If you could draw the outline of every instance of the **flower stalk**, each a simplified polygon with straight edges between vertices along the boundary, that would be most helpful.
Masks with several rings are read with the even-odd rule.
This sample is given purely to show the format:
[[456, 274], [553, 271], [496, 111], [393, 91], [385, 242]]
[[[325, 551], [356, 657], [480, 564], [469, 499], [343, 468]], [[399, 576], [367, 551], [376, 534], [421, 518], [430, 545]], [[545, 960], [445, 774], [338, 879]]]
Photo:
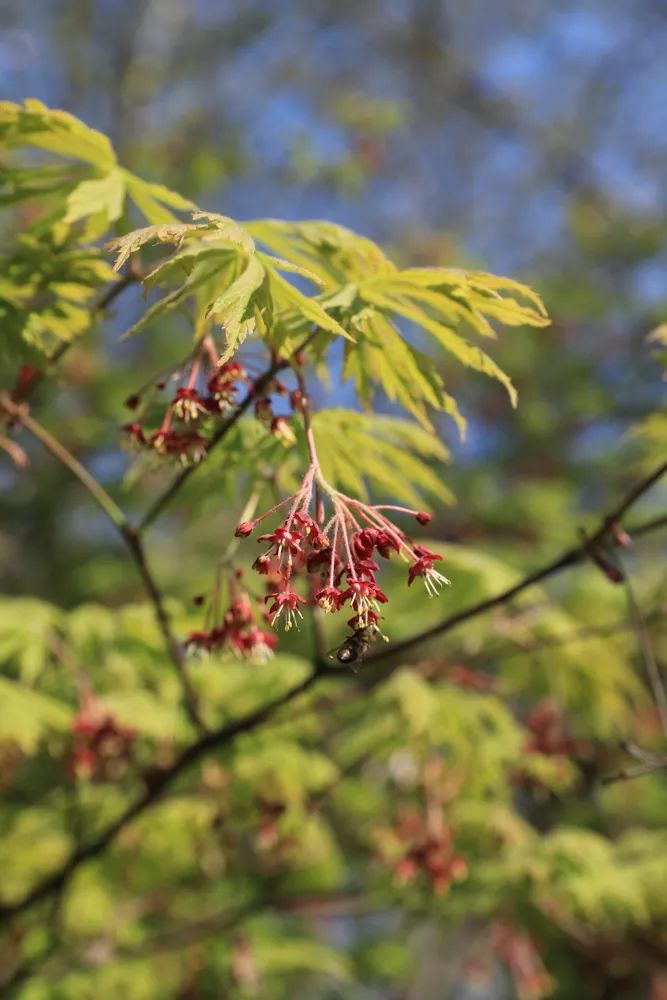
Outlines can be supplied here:
[[[299, 389], [293, 396], [302, 419], [310, 463], [299, 488], [295, 492], [252, 520], [243, 519], [236, 529], [237, 537], [247, 537], [268, 517], [287, 507], [287, 516], [274, 530], [260, 535], [258, 541], [268, 545], [254, 562], [253, 569], [266, 578], [270, 621], [273, 627], [282, 622], [286, 630], [297, 627], [302, 617], [301, 606], [309, 604], [327, 613], [339, 612], [348, 606], [352, 613], [347, 625], [354, 630], [377, 626], [381, 616], [381, 608], [389, 599], [376, 582], [380, 565], [375, 558], [388, 559], [393, 553], [409, 565], [407, 585], [422, 577], [428, 596], [435, 596], [448, 581], [434, 566], [443, 557], [414, 541], [386, 515], [385, 510], [411, 516], [421, 525], [429, 523], [430, 514], [397, 505], [369, 504], [349, 496], [330, 484], [322, 472], [312, 425], [309, 399], [301, 369], [295, 368]], [[298, 576], [306, 577], [308, 598], [301, 597], [294, 588]]]

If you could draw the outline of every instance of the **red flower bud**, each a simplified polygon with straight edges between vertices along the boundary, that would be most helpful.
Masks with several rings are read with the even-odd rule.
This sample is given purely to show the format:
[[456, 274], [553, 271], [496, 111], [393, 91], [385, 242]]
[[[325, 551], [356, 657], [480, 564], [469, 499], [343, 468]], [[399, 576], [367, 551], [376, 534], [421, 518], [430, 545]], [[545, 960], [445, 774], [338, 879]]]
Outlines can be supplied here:
[[237, 527], [235, 531], [235, 537], [247, 537], [251, 534], [254, 529], [254, 524], [251, 522], [241, 522]]
[[418, 523], [422, 525], [427, 525], [431, 522], [432, 518], [431, 514], [427, 512], [418, 512], [415, 516]]
[[252, 565], [252, 568], [261, 575], [268, 575], [271, 567], [271, 560], [269, 556], [265, 554], [262, 554], [256, 559]]
[[291, 392], [290, 397], [290, 402], [292, 409], [297, 410], [301, 410], [303, 406], [304, 397], [302, 392], [299, 388]]
[[142, 445], [146, 443], [146, 439], [144, 430], [141, 424], [135, 421], [122, 427], [122, 430], [128, 434], [132, 439]]
[[632, 545], [632, 541], [629, 535], [619, 524], [615, 522], [610, 529], [612, 537], [617, 545], [623, 547], [628, 547]]
[[292, 428], [287, 420], [284, 416], [273, 417], [270, 426], [270, 430], [272, 435], [277, 438], [286, 446], [293, 445], [296, 441], [296, 436]]

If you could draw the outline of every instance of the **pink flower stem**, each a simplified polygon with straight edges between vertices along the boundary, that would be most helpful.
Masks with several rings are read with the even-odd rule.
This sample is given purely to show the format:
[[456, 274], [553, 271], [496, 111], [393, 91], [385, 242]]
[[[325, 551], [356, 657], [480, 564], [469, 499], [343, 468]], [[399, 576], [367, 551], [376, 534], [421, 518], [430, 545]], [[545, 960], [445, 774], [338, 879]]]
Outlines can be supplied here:
[[325, 535], [328, 535], [331, 529], [332, 525], [334, 525], [337, 519], [337, 514], [335, 513], [326, 524], [322, 530]]
[[341, 530], [350, 568], [350, 574], [353, 579], [357, 581], [357, 575], [352, 554], [348, 535], [345, 523], [345, 508], [341, 510], [341, 506], [334, 496], [333, 501], [339, 516], [338, 521]]
[[385, 518], [379, 514], [375, 514], [372, 508], [366, 508], [362, 506], [360, 513], [373, 527], [380, 528], [397, 541], [399, 548], [404, 549], [413, 560], [418, 559], [417, 555], [407, 543], [397, 529]]
[[213, 370], [218, 366], [218, 356], [216, 352], [214, 343], [211, 337], [206, 337], [203, 342], [203, 347], [207, 354]]
[[354, 527], [357, 531], [361, 530], [361, 526], [348, 507], [347, 511], [347, 515], [350, 521]]
[[298, 494], [293, 494], [279, 502], [271, 508], [255, 519], [250, 522], [254, 527], [266, 518], [293, 500]]
[[301, 503], [305, 498], [305, 509], [308, 509], [312, 492], [312, 482], [315, 470], [312, 466], [305, 475], [301, 488], [295, 496], [294, 502], [290, 510], [285, 527], [289, 530]]
[[187, 385], [187, 389], [189, 390], [193, 388], [195, 384], [201, 363], [201, 352], [195, 359], [193, 363]]
[[419, 512], [416, 510], [405, 507], [393, 505], [373, 505], [369, 508], [376, 511], [389, 510], [416, 516]]
[[336, 551], [338, 543], [339, 527], [337, 519], [334, 519], [334, 530], [331, 548], [331, 556], [329, 572], [329, 587], [333, 587], [334, 583], [335, 569]]
[[173, 409], [173, 405], [168, 405], [162, 424], [159, 429], [159, 431], [165, 433], [169, 431], [172, 417]]

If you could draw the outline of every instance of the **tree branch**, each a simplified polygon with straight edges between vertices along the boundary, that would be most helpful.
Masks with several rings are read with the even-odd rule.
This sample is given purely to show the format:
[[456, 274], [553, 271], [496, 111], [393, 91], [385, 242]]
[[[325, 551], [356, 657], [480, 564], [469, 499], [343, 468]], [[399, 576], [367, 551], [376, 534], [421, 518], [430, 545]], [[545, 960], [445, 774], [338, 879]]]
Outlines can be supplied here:
[[[366, 663], [378, 662], [402, 653], [427, 640], [446, 633], [457, 626], [508, 602], [525, 590], [534, 585], [588, 559], [590, 554], [605, 538], [611, 529], [627, 512], [667, 471], [667, 462], [663, 462], [649, 475], [631, 489], [613, 511], [603, 517], [597, 529], [579, 545], [568, 549], [552, 561], [529, 574], [509, 588], [472, 606], [461, 610], [419, 633], [370, 654], [366, 658]], [[636, 537], [667, 524], [667, 517], [661, 516], [634, 529], [630, 534]]]
[[[170, 767], [146, 777], [146, 789], [121, 815], [90, 842], [74, 851], [60, 869], [39, 883], [18, 902], [0, 907], [0, 924], [3, 924], [64, 888], [81, 865], [103, 853], [125, 827], [151, 807], [182, 772], [208, 752], [228, 746], [241, 734], [252, 731], [313, 686], [322, 676], [330, 676], [334, 672], [326, 663], [317, 663], [308, 677], [275, 699], [245, 716], [218, 729], [203, 733], [196, 741], [184, 749]], [[570, 549], [544, 567], [535, 571], [504, 592], [461, 611], [430, 629], [367, 659], [377, 661], [412, 647], [432, 636], [446, 632], [458, 625], [509, 601], [519, 593], [538, 582], [588, 558], [591, 546], [599, 543], [613, 526], [632, 506], [667, 470], [666, 462], [630, 491], [613, 511], [603, 519], [597, 530], [579, 546]], [[636, 537], [663, 526], [667, 519], [659, 516], [633, 530]]]
[[624, 571], [624, 579], [630, 616], [637, 638], [639, 649], [662, 729], [663, 735], [667, 738], [667, 694], [648, 634], [645, 621], [636, 598], [634, 587], [628, 574]]
[[0, 407], [11, 419], [25, 428], [37, 439], [76, 477], [115, 525], [121, 530], [126, 521], [125, 516], [120, 508], [101, 485], [69, 451], [51, 434], [29, 415], [27, 406], [16, 402], [6, 393], [0, 393]]
[[143, 543], [135, 528], [127, 523], [121, 526], [121, 533], [132, 556], [153, 606], [155, 617], [171, 659], [179, 675], [189, 716], [199, 730], [204, 731], [206, 727], [202, 719], [197, 696], [190, 682], [186, 667], [183, 647], [176, 638], [171, 628], [170, 620], [164, 604], [163, 596], [151, 572]]
[[300, 352], [306, 349], [321, 329], [317, 328], [296, 348], [288, 358], [275, 357], [266, 371], [257, 378], [245, 397], [230, 416], [220, 425], [209, 442], [205, 458], [196, 465], [189, 466], [176, 476], [165, 490], [154, 502], [141, 520], [137, 529], [140, 534], [151, 525], [173, 499], [197, 469], [201, 467], [205, 459], [235, 425], [244, 413], [278, 373], [289, 366], [292, 358]]
[[[92, 312], [96, 313], [105, 311], [120, 295], [127, 288], [134, 283], [141, 280], [141, 274], [135, 269], [131, 268], [121, 277], [106, 289], [92, 306]], [[26, 400], [40, 383], [46, 378], [47, 372], [43, 369], [34, 367], [29, 376], [23, 383], [20, 379], [11, 393], [12, 399], [16, 402]], [[73, 342], [63, 342], [48, 359], [50, 366], [56, 363], [71, 349]]]
[[0, 907], [0, 926], [63, 889], [81, 865], [103, 853], [110, 844], [114, 842], [121, 831], [156, 802], [167, 787], [185, 770], [208, 752], [220, 749], [232, 743], [239, 735], [252, 730], [270, 718], [281, 708], [309, 689], [319, 677], [319, 670], [314, 670], [308, 677], [273, 700], [245, 716], [218, 729], [204, 733], [192, 744], [185, 748], [170, 766], [145, 778], [147, 787], [143, 793], [135, 799], [118, 818], [101, 831], [93, 840], [73, 851], [60, 869], [40, 882], [18, 902]]
[[78, 479], [116, 527], [136, 565], [154, 610], [156, 621], [164, 639], [167, 650], [181, 681], [188, 713], [199, 730], [205, 729], [199, 712], [196, 695], [187, 676], [182, 648], [173, 634], [161, 593], [151, 573], [143, 545], [135, 530], [128, 522], [122, 510], [96, 479], [86, 469], [58, 440], [29, 415], [26, 403], [17, 403], [5, 392], [0, 397], [0, 407], [11, 419], [25, 428]]

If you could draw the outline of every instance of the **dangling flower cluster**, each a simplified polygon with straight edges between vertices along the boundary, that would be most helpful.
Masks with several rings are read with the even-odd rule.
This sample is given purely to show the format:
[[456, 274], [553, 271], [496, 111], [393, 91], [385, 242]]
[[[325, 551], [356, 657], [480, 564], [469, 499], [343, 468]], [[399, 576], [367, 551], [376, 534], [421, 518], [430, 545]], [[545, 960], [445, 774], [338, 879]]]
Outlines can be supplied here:
[[464, 776], [451, 771], [440, 757], [433, 756], [425, 761], [415, 776], [408, 776], [408, 784], [412, 780], [420, 790], [421, 805], [400, 808], [391, 826], [377, 828], [375, 836], [379, 856], [390, 869], [398, 884], [419, 883], [438, 894], [448, 891], [452, 884], [464, 880], [469, 872], [465, 857], [455, 849], [454, 830], [447, 817], [447, 807], [460, 792]]
[[566, 715], [562, 706], [550, 699], [544, 699], [530, 712], [525, 721], [525, 725], [530, 734], [524, 745], [524, 751], [531, 753], [538, 753], [550, 756], [585, 757], [590, 755], [592, 748], [590, 742], [572, 737], [569, 731]]
[[78, 777], [102, 781], [115, 780], [123, 775], [131, 758], [136, 734], [135, 730], [121, 724], [98, 697], [91, 690], [87, 689], [82, 692], [80, 709], [71, 724], [71, 732], [74, 738], [74, 745], [67, 762], [68, 771]]
[[[377, 583], [378, 559], [387, 559], [394, 553], [409, 564], [407, 579], [408, 587], [420, 576], [430, 597], [437, 594], [442, 585], [449, 582], [435, 567], [442, 557], [424, 546], [414, 542], [385, 515], [385, 510], [413, 516], [423, 526], [430, 521], [430, 514], [402, 507], [387, 505], [370, 505], [347, 496], [329, 485], [321, 474], [318, 463], [313, 462], [298, 491], [254, 520], [238, 524], [236, 536], [249, 537], [260, 522], [283, 507], [288, 507], [287, 518], [271, 532], [260, 535], [258, 541], [267, 543], [267, 547], [254, 561], [253, 570], [271, 578], [271, 591], [266, 597], [271, 622], [274, 626], [281, 622], [287, 630], [298, 624], [302, 616], [301, 606], [311, 604], [329, 613], [341, 611], [347, 606], [353, 613], [347, 624], [354, 629], [376, 626], [381, 616], [381, 607], [389, 600]], [[307, 599], [298, 594], [294, 587], [294, 579], [299, 574], [308, 576], [311, 596]], [[323, 495], [328, 497], [331, 507], [327, 520]], [[311, 441], [311, 454], [315, 451]]]
[[556, 983], [544, 965], [535, 938], [531, 935], [519, 929], [510, 920], [502, 920], [494, 923], [491, 928], [491, 943], [498, 957], [506, 966], [512, 977], [519, 1000], [542, 1000], [553, 993]]
[[221, 363], [212, 338], [207, 337], [187, 365], [178, 367], [166, 377], [146, 387], [126, 400], [126, 404], [131, 410], [139, 407], [146, 394], [152, 395], [173, 383], [177, 386], [166, 408], [160, 425], [154, 430], [147, 429], [140, 418], [126, 424], [123, 429], [135, 446], [151, 451], [157, 456], [174, 458], [184, 465], [196, 463], [206, 454], [211, 429], [216, 419], [223, 418], [237, 402], [239, 385], [251, 386], [252, 382], [245, 367], [233, 360]]
[[259, 626], [253, 605], [247, 593], [238, 590], [238, 586], [233, 580], [232, 597], [228, 607], [224, 614], [215, 616], [217, 620], [210, 627], [191, 632], [186, 639], [185, 645], [188, 650], [206, 653], [228, 651], [238, 658], [265, 661], [271, 657], [277, 644], [277, 636]]
[[[582, 765], [586, 760], [590, 760], [594, 754], [594, 748], [592, 742], [574, 737], [571, 733], [563, 706], [549, 698], [538, 703], [525, 719], [524, 724], [528, 732], [523, 747], [524, 753], [528, 755], [537, 754], [552, 758], [551, 775], [556, 779], [566, 779], [572, 764]], [[523, 755], [519, 760], [512, 780], [517, 787], [526, 791], [549, 794], [549, 787], [528, 765], [527, 759]]]
[[401, 815], [394, 832], [396, 836], [407, 848], [393, 866], [393, 872], [397, 881], [403, 884], [411, 882], [420, 877], [425, 878], [431, 889], [437, 894], [445, 893], [453, 883], [464, 880], [468, 873], [467, 862], [463, 856], [453, 850], [451, 830], [445, 822], [434, 824], [414, 811]]

